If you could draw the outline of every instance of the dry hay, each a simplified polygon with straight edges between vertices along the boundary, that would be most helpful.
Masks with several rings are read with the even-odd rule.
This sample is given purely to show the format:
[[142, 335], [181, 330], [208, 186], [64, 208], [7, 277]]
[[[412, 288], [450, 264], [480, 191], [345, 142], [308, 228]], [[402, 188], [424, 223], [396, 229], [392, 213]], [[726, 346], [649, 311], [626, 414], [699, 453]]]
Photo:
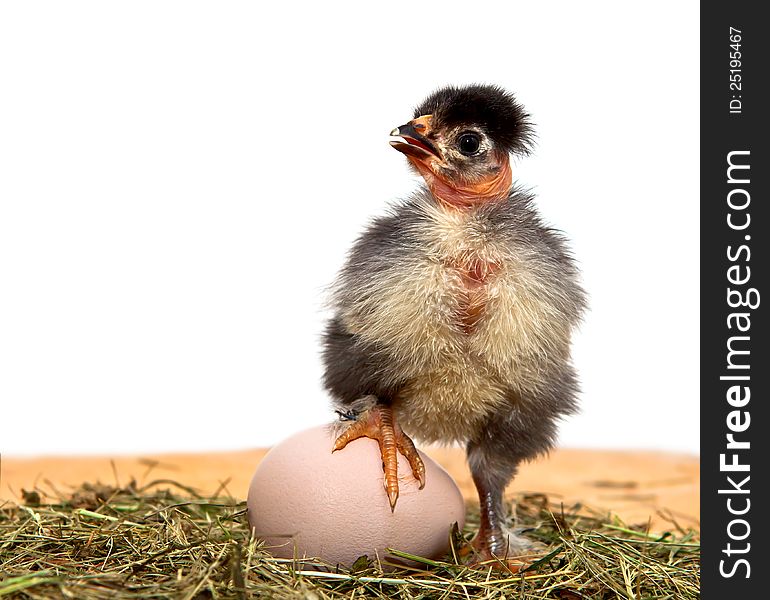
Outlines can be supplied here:
[[672, 518], [670, 531], [657, 536], [638, 526], [628, 526], [608, 515], [590, 513], [583, 507], [553, 507], [543, 495], [523, 495], [516, 500], [517, 526], [529, 528], [527, 535], [547, 545], [547, 554], [517, 574], [497, 565], [471, 568], [459, 561], [478, 525], [477, 509], [471, 509], [465, 531], [452, 533], [452, 553], [441, 562], [417, 558], [423, 569], [391, 569], [377, 557], [362, 558], [350, 569], [325, 564], [318, 560], [296, 561], [273, 558], [260, 542], [250, 538], [245, 503], [228, 496], [224, 487], [216, 497], [201, 497], [196, 491], [174, 481], [162, 480], [140, 486], [133, 482], [123, 487], [86, 483], [69, 495], [42, 489], [24, 493], [19, 504], [9, 503], [0, 506], [0, 597], [48, 600], [53, 598], [100, 599], [187, 599], [300, 598], [307, 599], [379, 597], [410, 598], [501, 598], [578, 600], [587, 598], [686, 599], [699, 597], [699, 545], [697, 532], [682, 530]]

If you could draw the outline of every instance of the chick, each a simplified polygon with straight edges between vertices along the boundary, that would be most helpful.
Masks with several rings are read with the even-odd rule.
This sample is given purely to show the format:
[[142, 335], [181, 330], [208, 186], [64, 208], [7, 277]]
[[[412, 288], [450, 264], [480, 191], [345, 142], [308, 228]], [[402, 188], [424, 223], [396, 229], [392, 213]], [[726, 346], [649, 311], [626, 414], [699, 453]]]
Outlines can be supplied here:
[[521, 462], [548, 451], [554, 444], [558, 419], [576, 410], [577, 378], [570, 360], [570, 338], [587, 304], [576, 267], [560, 233], [542, 223], [530, 193], [512, 185], [510, 154], [525, 155], [530, 151], [533, 135], [529, 116], [511, 94], [491, 84], [440, 88], [418, 106], [411, 121], [391, 131], [391, 144], [423, 178], [426, 185], [373, 221], [356, 241], [332, 289], [333, 316], [324, 334], [324, 382], [346, 427], [336, 440], [333, 452], [363, 435], [378, 440], [382, 454], [385, 486], [392, 510], [398, 498], [397, 452], [403, 453], [422, 488], [426, 472], [412, 441], [464, 444], [481, 507], [480, 531], [473, 543], [483, 558], [520, 556], [532, 549], [529, 542], [506, 528], [503, 492]]

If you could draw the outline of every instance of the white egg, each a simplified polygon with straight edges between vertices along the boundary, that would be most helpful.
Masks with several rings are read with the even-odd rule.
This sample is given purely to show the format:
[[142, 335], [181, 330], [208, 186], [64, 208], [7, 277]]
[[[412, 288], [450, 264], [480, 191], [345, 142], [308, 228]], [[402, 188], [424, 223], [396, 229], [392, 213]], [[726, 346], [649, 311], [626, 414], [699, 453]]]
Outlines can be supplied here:
[[386, 547], [429, 558], [439, 558], [448, 551], [450, 526], [456, 521], [461, 528], [464, 524], [465, 508], [461, 492], [449, 474], [428, 456], [420, 452], [426, 468], [426, 485], [421, 491], [407, 461], [399, 453], [398, 476], [400, 493], [395, 512], [391, 510], [383, 483], [382, 460], [377, 442], [367, 438], [355, 440], [342, 450], [332, 454], [334, 435], [328, 426], [322, 426], [300, 432], [273, 447], [259, 465], [251, 483], [248, 495], [248, 515], [252, 530], [265, 541], [271, 553], [278, 557], [316, 557], [332, 564], [349, 565], [362, 555], [389, 559]]

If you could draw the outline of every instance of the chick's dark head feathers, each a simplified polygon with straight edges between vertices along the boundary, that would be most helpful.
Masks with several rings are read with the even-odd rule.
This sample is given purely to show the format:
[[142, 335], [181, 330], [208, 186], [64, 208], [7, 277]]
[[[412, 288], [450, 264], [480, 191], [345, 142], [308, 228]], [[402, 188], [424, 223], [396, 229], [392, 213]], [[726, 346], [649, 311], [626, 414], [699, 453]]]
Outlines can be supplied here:
[[415, 118], [425, 115], [433, 115], [433, 128], [454, 128], [469, 125], [480, 126], [500, 150], [521, 154], [528, 154], [532, 148], [534, 135], [529, 116], [511, 93], [497, 86], [476, 84], [462, 87], [448, 86], [437, 90], [425, 99], [414, 111]]
[[512, 178], [509, 153], [527, 154], [531, 148], [533, 135], [529, 116], [511, 94], [494, 85], [471, 85], [463, 87], [448, 86], [435, 91], [416, 108], [413, 120], [392, 130], [390, 144], [397, 150], [406, 155], [410, 164], [424, 179], [434, 198], [444, 205], [455, 207], [471, 207], [492, 199], [505, 197], [510, 190]]

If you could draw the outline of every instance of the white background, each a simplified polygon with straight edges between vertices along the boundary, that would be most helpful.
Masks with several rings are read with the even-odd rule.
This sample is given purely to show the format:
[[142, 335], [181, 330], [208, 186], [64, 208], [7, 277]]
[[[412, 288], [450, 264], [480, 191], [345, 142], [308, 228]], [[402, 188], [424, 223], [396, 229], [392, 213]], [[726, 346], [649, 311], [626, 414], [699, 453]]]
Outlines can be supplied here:
[[536, 191], [544, 217], [571, 237], [593, 308], [575, 341], [574, 357], [583, 382], [582, 414], [563, 424], [560, 441], [565, 446], [647, 448], [698, 452], [698, 8], [695, 2], [601, 3], [388, 2], [378, 6], [368, 3], [134, 2], [2, 3], [0, 17], [0, 451], [9, 454], [227, 449], [272, 444], [298, 429], [328, 420], [331, 414], [320, 384], [319, 336], [324, 322], [322, 299], [349, 246], [369, 218], [417, 185], [402, 156], [387, 145], [387, 132], [411, 118], [411, 109], [431, 90], [446, 83], [494, 82], [514, 91], [533, 116], [539, 137], [535, 155], [514, 164], [515, 178]]

